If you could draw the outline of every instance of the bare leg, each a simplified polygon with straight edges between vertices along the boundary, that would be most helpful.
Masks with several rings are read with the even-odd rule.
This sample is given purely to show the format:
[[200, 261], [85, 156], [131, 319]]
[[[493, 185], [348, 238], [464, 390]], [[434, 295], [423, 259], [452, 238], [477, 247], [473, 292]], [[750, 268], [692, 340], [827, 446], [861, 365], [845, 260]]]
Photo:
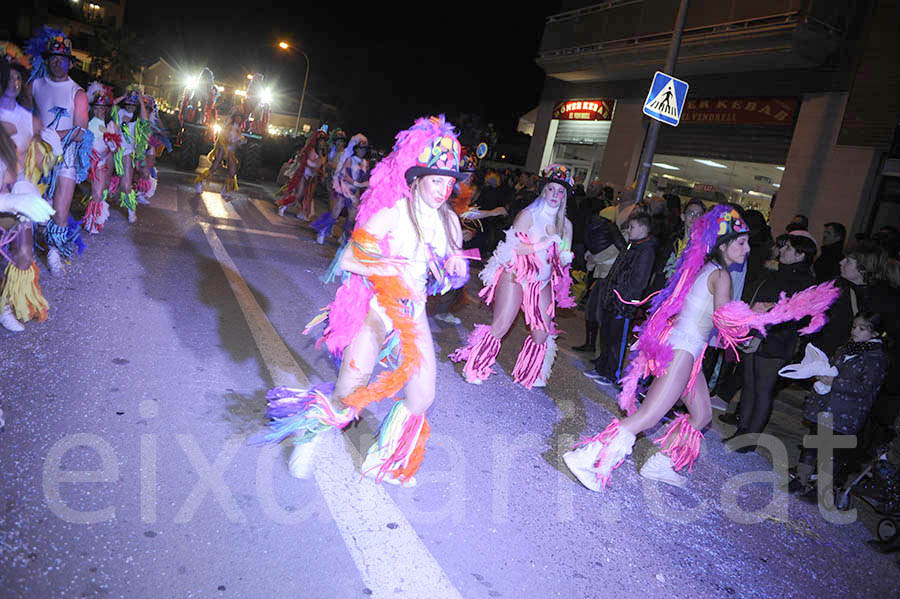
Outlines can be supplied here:
[[332, 398], [335, 408], [341, 411], [344, 407], [342, 400], [356, 390], [368, 384], [377, 361], [380, 350], [387, 333], [384, 323], [380, 316], [371, 309], [362, 328], [344, 352], [340, 371]]
[[57, 181], [53, 199], [53, 207], [56, 211], [52, 218], [55, 223], [61, 227], [67, 226], [71, 203], [75, 186], [75, 180], [71, 178], [60, 176]]
[[552, 299], [552, 290], [549, 283], [542, 288], [539, 299], [539, 304], [543, 321], [546, 330], [531, 329], [530, 333], [535, 343], [540, 345], [544, 343], [549, 335], [552, 325], [552, 321], [547, 312], [550, 306]]
[[514, 281], [514, 275], [509, 272], [504, 272], [499, 283], [494, 297], [493, 316], [491, 327], [491, 335], [497, 339], [501, 339], [509, 330], [517, 316], [522, 303], [523, 293], [522, 286]]
[[[673, 358], [667, 369], [666, 374], [656, 378], [648, 391], [646, 398], [636, 413], [621, 420], [620, 427], [635, 435], [640, 432], [654, 426], [675, 404], [682, 396], [689, 380], [694, 361], [693, 357], [690, 353], [683, 350], [675, 350]], [[705, 411], [709, 412], [709, 400], [707, 391], [705, 398]], [[701, 403], [704, 398], [694, 396], [696, 401], [688, 402], [695, 405]], [[696, 419], [699, 423], [703, 416], [702, 410], [698, 410]], [[705, 385], [705, 381], [698, 377], [697, 385]]]
[[424, 310], [415, 321], [417, 345], [422, 357], [418, 370], [410, 378], [406, 386], [406, 398], [402, 401], [411, 413], [417, 415], [424, 414], [433, 402], [435, 395], [436, 373], [436, 364], [435, 351], [432, 336]]
[[23, 270], [30, 268], [34, 259], [33, 250], [33, 229], [29, 222], [24, 225], [20, 225], [19, 233], [13, 243], [13, 254], [12, 252], [13, 263], [16, 268]]

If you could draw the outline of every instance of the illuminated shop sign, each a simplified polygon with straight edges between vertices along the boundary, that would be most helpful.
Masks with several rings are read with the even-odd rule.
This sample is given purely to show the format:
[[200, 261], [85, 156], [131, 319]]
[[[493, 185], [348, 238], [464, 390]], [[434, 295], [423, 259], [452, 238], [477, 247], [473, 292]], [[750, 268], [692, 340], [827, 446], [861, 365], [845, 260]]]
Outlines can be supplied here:
[[555, 106], [552, 118], [562, 120], [603, 121], [611, 120], [613, 102], [608, 100], [600, 99], [593, 99], [591, 100], [572, 100], [560, 103]]
[[681, 118], [682, 123], [740, 124], [755, 125], [781, 125], [788, 126], [792, 125], [800, 103], [797, 98], [715, 98], [713, 99], [695, 99], [687, 101]]

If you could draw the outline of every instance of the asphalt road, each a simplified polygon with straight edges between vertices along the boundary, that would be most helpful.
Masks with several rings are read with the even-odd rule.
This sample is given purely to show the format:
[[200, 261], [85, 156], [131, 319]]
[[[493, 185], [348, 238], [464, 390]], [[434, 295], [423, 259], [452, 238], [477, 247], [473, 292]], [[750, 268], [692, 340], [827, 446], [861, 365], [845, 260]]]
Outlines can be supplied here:
[[[873, 536], [862, 510], [852, 522], [840, 523], [780, 491], [768, 456], [734, 453], [725, 448], [717, 422], [709, 431], [686, 490], [644, 481], [636, 472], [651, 452], [651, 439], [643, 436], [603, 494], [590, 493], [571, 478], [558, 457], [576, 439], [599, 432], [618, 413], [613, 400], [584, 376], [582, 358], [563, 349], [547, 389], [523, 390], [509, 376], [525, 334], [521, 320], [504, 342], [497, 374], [479, 387], [469, 386], [445, 356], [462, 342], [475, 323], [488, 322], [491, 314], [474, 300], [479, 281], [471, 280], [460, 327], [431, 321], [438, 351], [437, 398], [429, 414], [433, 435], [414, 490], [378, 485], [359, 476], [358, 466], [388, 405], [373, 405], [357, 426], [324, 442], [314, 480], [298, 481], [287, 473], [288, 443], [264, 450], [244, 443], [263, 427], [264, 392], [274, 385], [334, 380], [335, 365], [301, 330], [335, 292], [318, 279], [336, 251], [336, 244], [315, 245], [313, 231], [293, 218], [276, 216], [268, 189], [243, 184], [237, 200], [225, 205], [217, 193], [193, 194], [189, 175], [162, 169], [158, 193], [132, 226], [118, 209], [62, 279], [51, 278], [42, 264], [41, 284], [51, 305], [51, 318], [17, 335], [0, 330], [0, 400], [7, 424], [0, 434], [0, 596], [7, 597], [541, 597], [895, 597], [900, 574], [891, 557], [873, 553], [863, 542]], [[769, 431], [788, 440], [786, 451], [795, 456], [797, 409], [781, 401]], [[563, 311], [561, 348], [582, 342], [581, 314]]]

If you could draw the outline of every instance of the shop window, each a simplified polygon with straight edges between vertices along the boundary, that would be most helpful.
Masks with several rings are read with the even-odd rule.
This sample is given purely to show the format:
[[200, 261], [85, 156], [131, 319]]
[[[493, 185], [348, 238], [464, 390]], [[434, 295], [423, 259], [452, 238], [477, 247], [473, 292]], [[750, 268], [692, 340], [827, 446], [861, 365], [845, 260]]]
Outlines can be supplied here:
[[657, 154], [653, 157], [648, 193], [654, 195], [673, 193], [680, 196], [683, 202], [692, 197], [712, 202], [734, 202], [748, 209], [757, 209], [768, 217], [771, 205], [780, 187], [784, 167], [780, 165], [750, 162]]

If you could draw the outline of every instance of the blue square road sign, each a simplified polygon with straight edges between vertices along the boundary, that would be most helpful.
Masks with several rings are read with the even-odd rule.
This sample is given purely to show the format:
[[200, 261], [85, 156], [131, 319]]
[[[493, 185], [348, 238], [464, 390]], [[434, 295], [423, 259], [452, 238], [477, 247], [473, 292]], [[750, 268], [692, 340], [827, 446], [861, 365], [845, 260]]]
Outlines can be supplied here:
[[689, 86], [687, 83], [664, 73], [657, 71], [654, 76], [652, 84], [643, 107], [643, 113], [652, 118], [672, 126], [677, 126], [680, 120]]

